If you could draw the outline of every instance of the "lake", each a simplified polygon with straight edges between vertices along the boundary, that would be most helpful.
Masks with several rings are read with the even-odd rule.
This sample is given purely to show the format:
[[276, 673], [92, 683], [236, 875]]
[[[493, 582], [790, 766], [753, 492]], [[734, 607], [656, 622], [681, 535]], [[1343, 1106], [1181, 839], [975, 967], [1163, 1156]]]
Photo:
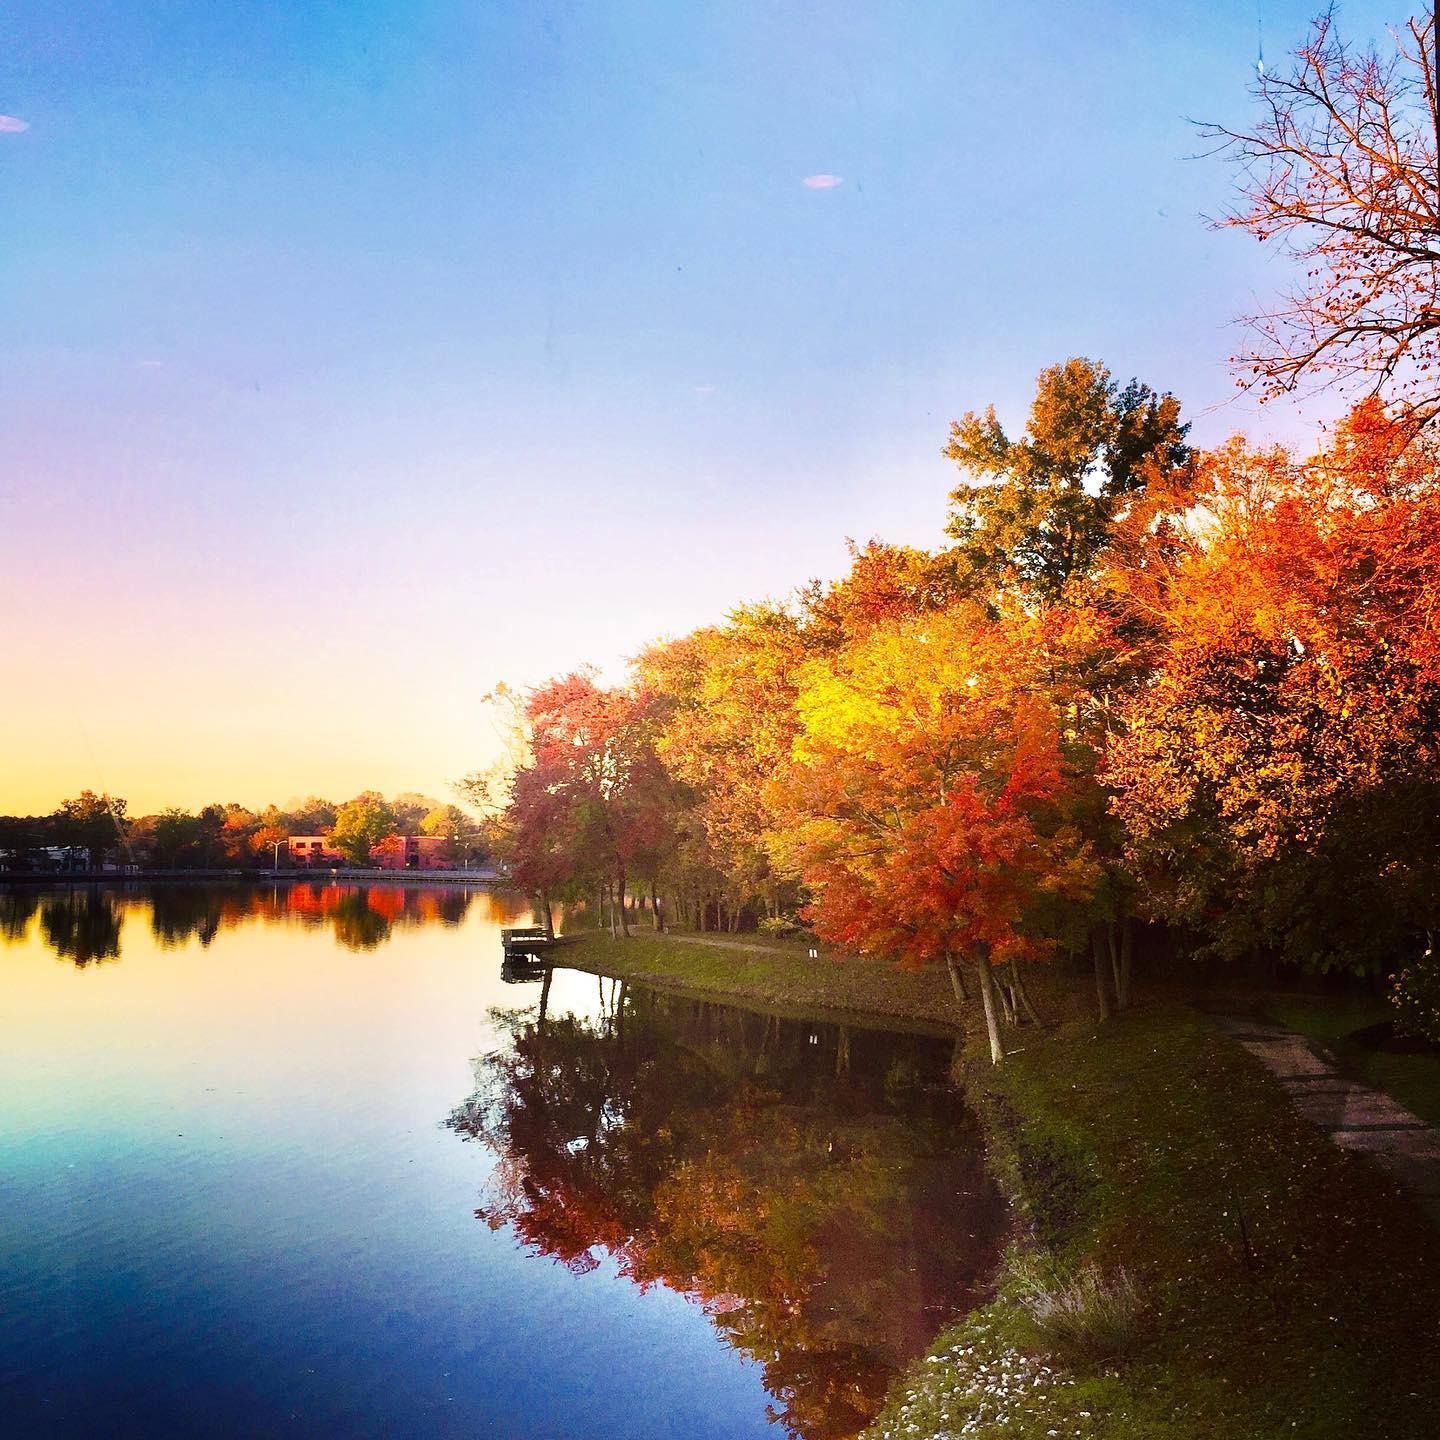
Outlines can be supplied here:
[[502, 975], [499, 928], [531, 918], [523, 900], [455, 886], [294, 885], [8, 890], [0, 893], [0, 1423], [5, 1436], [710, 1437], [852, 1435], [875, 1411], [894, 1372], [983, 1294], [1005, 1225], [972, 1119], [945, 1085], [949, 1041], [707, 1004], [562, 968]]

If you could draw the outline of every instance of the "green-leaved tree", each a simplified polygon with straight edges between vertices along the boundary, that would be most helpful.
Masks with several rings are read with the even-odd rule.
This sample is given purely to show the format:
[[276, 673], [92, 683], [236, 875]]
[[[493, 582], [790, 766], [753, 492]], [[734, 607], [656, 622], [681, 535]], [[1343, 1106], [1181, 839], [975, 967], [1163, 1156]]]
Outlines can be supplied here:
[[369, 860], [372, 847], [396, 831], [396, 818], [392, 809], [377, 792], [365, 792], [339, 808], [330, 836], [331, 843], [353, 864], [362, 865]]
[[1061, 598], [1070, 582], [1094, 572], [1126, 510], [1154, 489], [1173, 489], [1178, 475], [1192, 464], [1178, 399], [1133, 379], [1121, 388], [1103, 364], [1081, 357], [1041, 371], [1024, 435], [1011, 439], [998, 420], [993, 406], [953, 423], [944, 454], [965, 472], [968, 480], [953, 491], [947, 532], [955, 541], [961, 585], [973, 595], [1022, 585], [1049, 602]]

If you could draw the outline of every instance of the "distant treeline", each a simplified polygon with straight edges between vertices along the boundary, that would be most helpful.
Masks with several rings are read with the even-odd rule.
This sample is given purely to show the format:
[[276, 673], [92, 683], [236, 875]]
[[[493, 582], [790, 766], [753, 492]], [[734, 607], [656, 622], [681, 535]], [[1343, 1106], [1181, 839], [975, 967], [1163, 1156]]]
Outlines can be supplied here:
[[0, 816], [0, 871], [29, 872], [59, 869], [98, 869], [109, 863], [171, 869], [254, 868], [273, 864], [292, 835], [323, 836], [353, 864], [364, 865], [394, 836], [419, 834], [445, 839], [450, 860], [475, 864], [489, 857], [487, 841], [479, 822], [458, 807], [415, 792], [404, 792], [388, 800], [377, 791], [365, 791], [341, 805], [313, 796], [286, 809], [272, 804], [257, 812], [237, 803], [215, 803], [195, 812], [173, 807], [153, 815], [129, 817], [125, 799], [86, 790], [45, 816]]

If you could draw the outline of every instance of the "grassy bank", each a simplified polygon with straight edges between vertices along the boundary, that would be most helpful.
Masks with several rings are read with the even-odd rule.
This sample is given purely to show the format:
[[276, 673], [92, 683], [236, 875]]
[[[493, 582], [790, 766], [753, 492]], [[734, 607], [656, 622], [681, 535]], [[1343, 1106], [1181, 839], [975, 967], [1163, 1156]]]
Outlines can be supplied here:
[[805, 945], [749, 942], [721, 936], [661, 936], [638, 931], [629, 939], [611, 939], [608, 934], [585, 932], [568, 938], [560, 958], [565, 965], [703, 995], [751, 1001], [770, 1006], [800, 1010], [846, 1010], [901, 1020], [961, 1026], [964, 1020], [943, 971], [935, 968], [906, 971], [870, 960], [825, 951], [812, 960]]
[[[1096, 1265], [1112, 1288], [1123, 1269], [1139, 1302], [1121, 1329], [1131, 1341], [1123, 1356], [1103, 1356], [1113, 1333], [1066, 1344], [1032, 1318], [1013, 1275], [992, 1305], [941, 1337], [875, 1428], [877, 1437], [958, 1434], [978, 1402], [990, 1419], [963, 1434], [1243, 1440], [1296, 1436], [1328, 1440], [1418, 1440], [1434, 1434], [1440, 1399], [1440, 1233], [1386, 1176], [1331, 1144], [1296, 1115], [1280, 1088], [1259, 1066], [1188, 1009], [1158, 1004], [1103, 1029], [1075, 1023], [1014, 1059], [999, 1075], [976, 1063], [971, 1090], [988, 1118], [994, 1161], [1041, 1251], [1063, 1277]], [[1000, 1412], [982, 1387], [1007, 1367], [1017, 1374], [1038, 1355], [1053, 1369]]]
[[[1191, 1009], [1153, 1002], [1102, 1028], [1084, 1017], [1085, 989], [1050, 975], [1043, 984], [1042, 1010], [1072, 1016], [1041, 1037], [1025, 1031], [1024, 1047], [998, 1072], [975, 1056], [968, 1068], [971, 1096], [987, 1122], [993, 1165], [1015, 1203], [1025, 1233], [993, 1302], [944, 1334], [897, 1388], [870, 1435], [891, 1440], [947, 1436], [1094, 1437], [1098, 1440], [1429, 1440], [1440, 1404], [1440, 1233], [1388, 1178], [1302, 1122], [1270, 1075]], [[951, 1002], [943, 975], [907, 975], [867, 961], [832, 957], [819, 965], [800, 950], [723, 950], [648, 937], [620, 943], [593, 936], [565, 957], [587, 967], [721, 996], [934, 1018]], [[1067, 1334], [1057, 1321], [1033, 1318], [1077, 1276], [1100, 1291]]]

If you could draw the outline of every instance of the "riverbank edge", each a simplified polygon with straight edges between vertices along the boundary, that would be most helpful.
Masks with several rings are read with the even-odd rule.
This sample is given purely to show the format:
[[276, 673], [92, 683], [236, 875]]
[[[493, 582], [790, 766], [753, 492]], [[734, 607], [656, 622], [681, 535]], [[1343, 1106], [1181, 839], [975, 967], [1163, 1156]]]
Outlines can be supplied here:
[[552, 957], [561, 965], [715, 1001], [748, 1003], [780, 1012], [854, 1018], [856, 1023], [914, 1025], [929, 1033], [968, 1034], [965, 1016], [956, 1004], [945, 976], [935, 969], [904, 971], [865, 958], [824, 952], [812, 960], [805, 946], [732, 941], [690, 934], [679, 936], [638, 931], [628, 939], [584, 931], [564, 936]]
[[[962, 1084], [985, 1129], [990, 1167], [1014, 1208], [1019, 1231], [991, 1302], [938, 1336], [926, 1355], [896, 1381], [888, 1404], [866, 1434], [873, 1440], [939, 1440], [949, 1436], [1150, 1440], [1420, 1437], [1440, 1401], [1435, 1362], [1440, 1355], [1440, 1235], [1404, 1192], [1358, 1157], [1342, 1153], [1297, 1116], [1278, 1084], [1202, 1015], [1179, 1003], [1146, 1004], [1102, 1027], [1085, 1014], [1084, 985], [1049, 973], [1034, 987], [1043, 1013], [1069, 1017], [1044, 1032], [1013, 1032], [1020, 1047], [998, 1071], [985, 1059], [976, 1015], [961, 1015], [939, 972], [905, 973], [855, 956], [812, 960], [802, 949], [735, 944], [704, 952], [687, 937], [640, 936], [624, 941], [588, 934], [570, 940], [560, 963], [709, 997], [935, 1019], [935, 1005], [963, 1031]], [[1092, 1270], [1112, 1284], [1123, 1269], [1139, 1295], [1133, 1348], [1121, 1359], [1061, 1353], [1032, 1322], [1017, 1274], [1038, 1266], [1062, 1277]]]

